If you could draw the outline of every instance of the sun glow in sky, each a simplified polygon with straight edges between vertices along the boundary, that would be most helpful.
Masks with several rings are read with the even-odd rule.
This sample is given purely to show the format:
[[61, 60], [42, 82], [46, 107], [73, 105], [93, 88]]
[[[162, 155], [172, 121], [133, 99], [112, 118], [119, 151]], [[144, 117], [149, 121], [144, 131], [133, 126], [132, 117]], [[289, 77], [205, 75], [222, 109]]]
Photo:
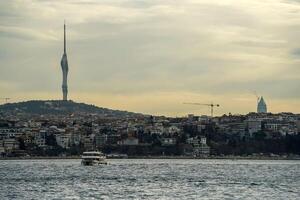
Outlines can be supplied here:
[[69, 98], [75, 101], [89, 103], [104, 107], [158, 115], [181, 116], [189, 113], [198, 114], [209, 114], [209, 108], [182, 104], [183, 102], [216, 103], [222, 105], [216, 110], [216, 114], [231, 113], [247, 113], [256, 110], [256, 98], [253, 91], [264, 96], [270, 112], [300, 112], [300, 1], [294, 0], [221, 0], [100, 0], [11, 0], [9, 1], [0, 1], [0, 91], [1, 97], [10, 97], [12, 102], [36, 99], [62, 99], [62, 76], [60, 61], [63, 51], [63, 21], [67, 20], [67, 50], [69, 65], [68, 83], [69, 87]]

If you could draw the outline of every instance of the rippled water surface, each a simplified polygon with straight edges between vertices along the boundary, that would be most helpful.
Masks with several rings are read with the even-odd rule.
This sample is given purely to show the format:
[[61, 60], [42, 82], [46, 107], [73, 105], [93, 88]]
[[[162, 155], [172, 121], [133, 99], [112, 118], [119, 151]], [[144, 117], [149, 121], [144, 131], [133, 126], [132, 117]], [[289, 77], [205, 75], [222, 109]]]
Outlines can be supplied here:
[[6, 161], [0, 160], [0, 200], [11, 199], [300, 199], [300, 161], [264, 161], [242, 160], [191, 160], [187, 159], [179, 160], [168, 160], [160, 159], [158, 160], [128, 159], [122, 160], [109, 160], [109, 165], [103, 166], [80, 166], [80, 160], [28, 160]]

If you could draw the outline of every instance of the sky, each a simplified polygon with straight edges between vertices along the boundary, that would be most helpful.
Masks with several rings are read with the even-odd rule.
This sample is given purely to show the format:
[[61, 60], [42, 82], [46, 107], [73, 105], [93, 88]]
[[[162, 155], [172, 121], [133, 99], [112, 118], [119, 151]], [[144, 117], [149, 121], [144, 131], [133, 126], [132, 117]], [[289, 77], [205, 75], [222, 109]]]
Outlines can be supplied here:
[[[0, 98], [10, 97], [10, 102], [16, 102], [37, 99], [62, 99], [62, 73], [60, 63], [63, 52], [63, 24], [65, 19], [67, 26], [67, 51], [69, 66], [68, 82], [69, 92], [69, 99], [108, 108], [158, 115], [177, 116], [184, 116], [188, 114], [203, 115], [210, 115], [210, 107], [187, 105], [182, 102], [213, 103], [221, 104], [215, 111], [216, 115], [229, 114], [243, 114], [256, 111], [257, 95], [264, 97], [270, 112], [289, 112], [300, 113], [300, 1], [296, 0], [165, 0], [0, 0]], [[0, 99], [1, 105], [5, 101]]]

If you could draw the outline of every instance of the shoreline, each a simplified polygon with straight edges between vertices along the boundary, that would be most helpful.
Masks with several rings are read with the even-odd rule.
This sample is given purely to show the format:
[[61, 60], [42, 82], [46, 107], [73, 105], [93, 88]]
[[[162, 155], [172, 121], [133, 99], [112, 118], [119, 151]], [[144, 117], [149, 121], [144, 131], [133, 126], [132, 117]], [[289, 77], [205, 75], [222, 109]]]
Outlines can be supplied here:
[[[221, 160], [300, 160], [300, 156], [285, 157], [281, 156], [276, 157], [264, 156], [252, 156], [254, 157], [248, 156], [216, 156], [202, 157], [182, 156], [129, 156], [126, 158], [107, 158], [108, 160], [123, 159], [185, 159], [206, 160], [214, 160], [212, 159]], [[81, 159], [81, 157], [79, 156], [68, 156], [64, 157], [58, 156], [37, 156], [35, 157], [0, 157], [0, 160], [48, 160], [69, 159]]]

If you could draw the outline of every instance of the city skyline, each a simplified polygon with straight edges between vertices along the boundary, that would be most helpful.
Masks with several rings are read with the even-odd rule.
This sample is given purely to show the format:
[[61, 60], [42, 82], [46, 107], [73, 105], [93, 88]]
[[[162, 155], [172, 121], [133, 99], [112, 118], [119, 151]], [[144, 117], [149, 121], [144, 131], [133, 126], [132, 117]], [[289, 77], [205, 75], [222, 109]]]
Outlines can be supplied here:
[[3, 97], [10, 97], [12, 102], [34, 99], [61, 99], [61, 90], [59, 86], [61, 82], [61, 72], [58, 66], [60, 58], [62, 37], [61, 31], [62, 19], [68, 20], [69, 59], [72, 69], [70, 74], [70, 100], [94, 104], [98, 106], [156, 115], [179, 116], [191, 113], [209, 115], [210, 108], [183, 105], [184, 102], [216, 103], [222, 105], [214, 111], [218, 115], [225, 113], [242, 113], [255, 112], [257, 104], [253, 89], [266, 99], [269, 112], [300, 112], [299, 82], [300, 47], [296, 44], [299, 30], [300, 4], [295, 1], [269, 1], [265, 2], [255, 1], [245, 1], [237, 5], [232, 1], [150, 1], [104, 1], [100, 3], [96, 1], [44, 1], [12, 1], [0, 3], [1, 22], [0, 29], [0, 42], [4, 47], [1, 51], [2, 66], [0, 70], [0, 92]]

